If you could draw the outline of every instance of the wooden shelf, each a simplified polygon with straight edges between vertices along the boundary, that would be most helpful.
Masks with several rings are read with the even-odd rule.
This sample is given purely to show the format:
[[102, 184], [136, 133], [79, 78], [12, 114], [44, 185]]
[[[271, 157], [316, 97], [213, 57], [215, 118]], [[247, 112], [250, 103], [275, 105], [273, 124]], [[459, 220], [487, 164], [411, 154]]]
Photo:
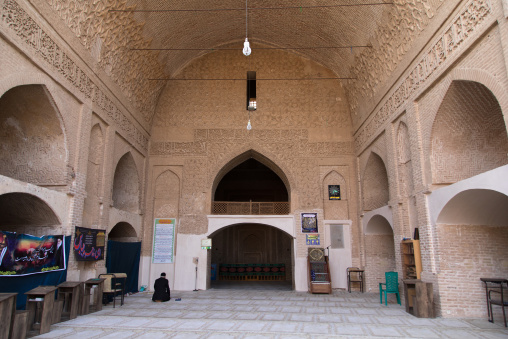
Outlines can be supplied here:
[[419, 240], [403, 240], [401, 243], [402, 263], [403, 279], [421, 279], [422, 265], [421, 260], [420, 245]]

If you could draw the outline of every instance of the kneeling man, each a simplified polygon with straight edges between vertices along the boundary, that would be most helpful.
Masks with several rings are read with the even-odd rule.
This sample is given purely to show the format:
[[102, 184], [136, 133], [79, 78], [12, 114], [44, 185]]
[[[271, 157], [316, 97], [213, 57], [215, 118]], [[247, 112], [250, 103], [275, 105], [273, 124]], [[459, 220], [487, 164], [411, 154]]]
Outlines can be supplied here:
[[160, 278], [156, 279], [155, 283], [154, 284], [154, 293], [152, 299], [152, 301], [160, 301], [164, 302], [170, 300], [170, 292], [169, 283], [167, 279], [166, 278], [166, 273], [162, 272]]

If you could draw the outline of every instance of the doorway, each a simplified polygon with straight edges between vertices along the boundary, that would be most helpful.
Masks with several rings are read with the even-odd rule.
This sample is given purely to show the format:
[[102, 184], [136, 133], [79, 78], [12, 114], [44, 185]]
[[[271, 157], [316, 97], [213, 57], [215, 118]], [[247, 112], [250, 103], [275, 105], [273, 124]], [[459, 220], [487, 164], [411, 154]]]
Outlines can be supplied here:
[[209, 236], [212, 240], [211, 258], [211, 288], [222, 289], [250, 289], [273, 290], [291, 290], [293, 285], [293, 267], [294, 263], [293, 252], [293, 238], [280, 229], [267, 225], [252, 223], [234, 225], [220, 229]]

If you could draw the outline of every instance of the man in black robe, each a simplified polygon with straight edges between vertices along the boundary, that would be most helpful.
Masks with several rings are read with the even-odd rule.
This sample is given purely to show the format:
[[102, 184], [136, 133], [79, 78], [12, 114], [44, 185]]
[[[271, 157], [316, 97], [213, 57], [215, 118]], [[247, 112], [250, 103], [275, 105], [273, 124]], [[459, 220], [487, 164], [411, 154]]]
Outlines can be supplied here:
[[152, 301], [160, 301], [164, 302], [170, 300], [170, 292], [169, 283], [167, 279], [166, 280], [166, 275], [163, 271], [163, 273], [161, 273], [161, 277], [157, 279], [156, 280], [154, 284], [154, 293], [152, 299]]

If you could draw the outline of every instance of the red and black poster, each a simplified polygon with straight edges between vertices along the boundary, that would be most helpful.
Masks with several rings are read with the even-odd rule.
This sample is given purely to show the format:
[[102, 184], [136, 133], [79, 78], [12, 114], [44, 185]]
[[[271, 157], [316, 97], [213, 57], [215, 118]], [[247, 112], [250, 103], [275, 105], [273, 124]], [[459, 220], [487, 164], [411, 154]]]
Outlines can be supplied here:
[[65, 244], [63, 235], [50, 235], [39, 237], [26, 234], [20, 234], [13, 232], [0, 231], [0, 276], [19, 276], [63, 270], [65, 269]]
[[75, 257], [77, 261], [95, 261], [104, 259], [105, 237], [105, 230], [97, 229], [92, 229], [80, 227], [75, 226], [75, 236], [73, 245], [74, 249]]

